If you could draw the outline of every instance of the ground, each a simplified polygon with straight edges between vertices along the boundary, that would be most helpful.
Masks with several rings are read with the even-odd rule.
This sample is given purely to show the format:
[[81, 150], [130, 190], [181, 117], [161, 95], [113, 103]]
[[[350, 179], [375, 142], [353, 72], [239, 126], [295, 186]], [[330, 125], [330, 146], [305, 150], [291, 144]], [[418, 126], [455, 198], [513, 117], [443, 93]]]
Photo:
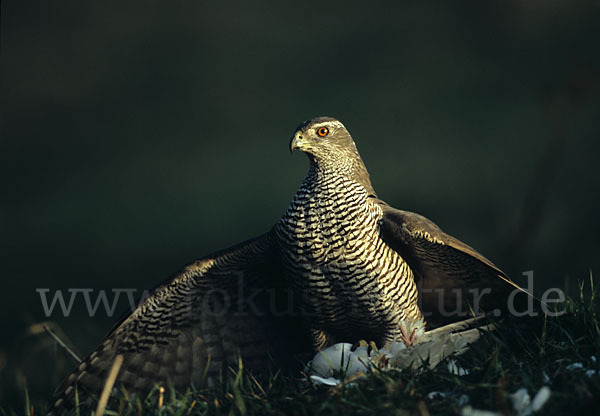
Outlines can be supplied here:
[[[312, 384], [306, 375], [288, 375], [277, 373], [255, 377], [238, 368], [231, 371], [235, 376], [235, 382], [212, 391], [199, 391], [182, 394], [155, 391], [142, 402], [120, 397], [111, 401], [105, 414], [139, 415], [144, 414], [164, 415], [245, 414], [277, 415], [368, 414], [421, 415], [474, 415], [479, 410], [524, 416], [533, 413], [526, 399], [534, 401], [536, 394], [545, 386], [544, 393], [550, 392], [550, 397], [543, 405], [538, 414], [596, 414], [600, 409], [600, 304], [590, 279], [586, 289], [583, 283], [579, 299], [567, 299], [564, 316], [549, 318], [541, 316], [514, 323], [502, 323], [496, 331], [487, 334], [463, 355], [456, 358], [454, 363], [443, 362], [436, 369], [417, 372], [403, 371], [377, 371], [363, 377], [346, 380], [335, 388]], [[46, 404], [25, 404], [25, 415], [43, 414]], [[21, 410], [3, 409], [0, 414], [20, 414]], [[514, 397], [519, 389], [526, 389], [529, 397], [522, 390], [520, 401]]]

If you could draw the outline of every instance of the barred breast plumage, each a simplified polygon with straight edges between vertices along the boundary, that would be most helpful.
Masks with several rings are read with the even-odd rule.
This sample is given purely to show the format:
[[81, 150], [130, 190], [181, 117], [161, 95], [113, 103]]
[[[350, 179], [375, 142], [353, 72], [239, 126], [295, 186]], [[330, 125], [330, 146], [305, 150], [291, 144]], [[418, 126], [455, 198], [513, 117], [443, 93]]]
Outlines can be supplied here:
[[412, 271], [400, 255], [389, 247], [380, 237], [379, 224], [383, 215], [381, 207], [372, 201], [372, 196], [363, 185], [335, 171], [325, 171], [315, 165], [305, 179], [287, 211], [275, 228], [281, 248], [281, 253], [287, 276], [301, 306], [302, 315], [310, 328], [318, 335], [314, 345], [319, 348], [337, 340], [354, 341], [369, 339], [382, 344], [400, 336], [400, 322], [423, 323], [422, 316], [417, 306], [417, 290]]

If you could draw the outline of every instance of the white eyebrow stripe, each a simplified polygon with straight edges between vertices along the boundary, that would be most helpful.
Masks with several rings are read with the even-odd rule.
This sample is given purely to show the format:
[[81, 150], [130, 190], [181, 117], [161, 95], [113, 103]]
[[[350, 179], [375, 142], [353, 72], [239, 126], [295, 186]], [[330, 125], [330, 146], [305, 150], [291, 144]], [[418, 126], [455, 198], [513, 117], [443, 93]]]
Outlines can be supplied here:
[[326, 121], [314, 124], [312, 127], [314, 128], [318, 128], [324, 126], [338, 128], [345, 128], [345, 126], [340, 122], [336, 120], [331, 120], [333, 121]]

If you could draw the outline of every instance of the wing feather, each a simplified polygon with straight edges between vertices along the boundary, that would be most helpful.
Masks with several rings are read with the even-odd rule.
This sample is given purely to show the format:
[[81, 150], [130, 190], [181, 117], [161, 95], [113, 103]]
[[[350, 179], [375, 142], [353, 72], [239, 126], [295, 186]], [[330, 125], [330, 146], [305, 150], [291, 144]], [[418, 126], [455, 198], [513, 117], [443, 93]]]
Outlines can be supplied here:
[[114, 327], [101, 345], [84, 360], [66, 379], [55, 393], [56, 401], [48, 414], [60, 414], [73, 406], [76, 386], [80, 397], [99, 394], [116, 355], [122, 355], [124, 359], [116, 382], [132, 392], [146, 394], [156, 385], [172, 385], [176, 388], [184, 390], [190, 387], [214, 383], [223, 379], [229, 366], [235, 365], [238, 357], [243, 358], [245, 368], [255, 369], [264, 366], [269, 357], [278, 358], [280, 364], [291, 364], [294, 353], [305, 349], [310, 352], [310, 345], [289, 313], [274, 314], [274, 305], [287, 298], [284, 281], [278, 262], [277, 246], [273, 232], [264, 235], [192, 262], [157, 288], [134, 310]]
[[467, 244], [443, 232], [435, 223], [420, 215], [411, 212], [398, 210], [378, 200], [383, 212], [381, 223], [381, 236], [388, 245], [398, 252], [414, 271], [417, 277], [420, 291], [420, 306], [428, 322], [434, 326], [463, 319], [471, 313], [471, 308], [475, 307], [476, 312], [487, 311], [506, 312], [508, 297], [513, 290], [525, 291], [513, 282], [500, 268]]

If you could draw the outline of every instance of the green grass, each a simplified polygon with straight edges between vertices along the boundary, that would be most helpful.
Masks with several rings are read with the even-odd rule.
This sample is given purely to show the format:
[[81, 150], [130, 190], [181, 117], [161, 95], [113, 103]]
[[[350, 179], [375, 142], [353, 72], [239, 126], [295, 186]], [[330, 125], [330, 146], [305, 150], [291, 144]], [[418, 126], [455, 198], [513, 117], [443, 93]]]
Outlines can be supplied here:
[[[348, 381], [336, 387], [317, 386], [309, 382], [306, 376], [292, 376], [276, 373], [255, 377], [239, 369], [233, 370], [234, 382], [216, 389], [179, 394], [168, 390], [163, 396], [163, 408], [158, 406], [160, 392], [154, 391], [144, 401], [131, 399], [124, 395], [109, 402], [106, 414], [117, 415], [243, 415], [247, 414], [274, 415], [311, 415], [385, 414], [395, 415], [460, 414], [465, 404], [477, 409], [498, 411], [504, 414], [515, 414], [509, 395], [521, 388], [526, 388], [532, 398], [541, 387], [548, 386], [551, 391], [550, 399], [538, 414], [553, 415], [599, 413], [600, 409], [600, 304], [594, 287], [586, 298], [582, 284], [579, 299], [566, 299], [566, 314], [553, 318], [540, 317], [513, 324], [502, 324], [497, 330], [486, 335], [466, 353], [456, 359], [458, 365], [469, 370], [469, 374], [461, 376], [450, 374], [444, 361], [434, 370], [427, 370], [416, 373], [408, 371], [376, 371], [366, 377]], [[44, 409], [33, 409], [27, 404], [27, 414], [42, 414]], [[585, 369], [567, 368], [572, 363], [581, 363]], [[442, 392], [443, 396], [431, 396], [431, 392]], [[586, 375], [586, 370], [595, 370], [596, 374]], [[15, 412], [0, 411], [1, 415]]]

